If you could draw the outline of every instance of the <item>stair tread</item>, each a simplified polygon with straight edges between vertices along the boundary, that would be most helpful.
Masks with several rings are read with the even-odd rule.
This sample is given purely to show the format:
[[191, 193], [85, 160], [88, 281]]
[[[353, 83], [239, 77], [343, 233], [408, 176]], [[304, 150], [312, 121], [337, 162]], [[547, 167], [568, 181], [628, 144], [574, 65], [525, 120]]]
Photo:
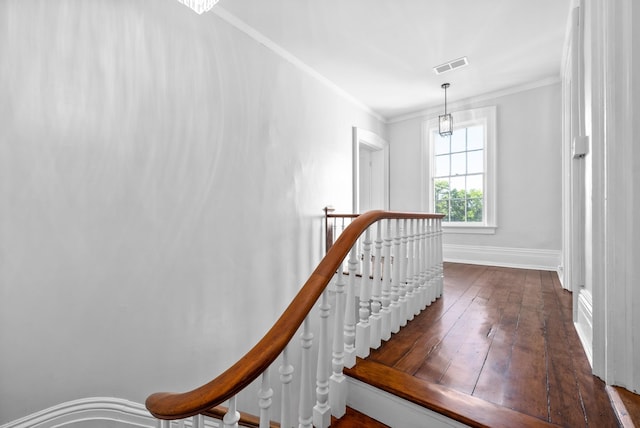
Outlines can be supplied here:
[[364, 427], [371, 428], [388, 428], [390, 427], [368, 416], [349, 407], [346, 408], [346, 414], [342, 418], [338, 419], [332, 417], [331, 428], [360, 428]]
[[453, 389], [417, 378], [403, 372], [369, 360], [358, 359], [356, 365], [350, 369], [345, 369], [345, 374], [349, 376], [426, 408], [473, 427], [507, 428], [516, 426], [524, 428], [531, 427], [555, 427], [559, 426], [526, 414], [465, 394]]

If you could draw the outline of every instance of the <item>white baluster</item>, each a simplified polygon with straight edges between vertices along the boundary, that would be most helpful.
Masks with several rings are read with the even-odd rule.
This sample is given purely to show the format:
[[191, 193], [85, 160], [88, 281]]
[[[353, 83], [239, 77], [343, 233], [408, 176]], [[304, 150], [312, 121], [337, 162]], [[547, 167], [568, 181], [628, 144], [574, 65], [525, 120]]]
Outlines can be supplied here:
[[289, 362], [288, 357], [288, 347], [285, 347], [282, 354], [282, 364], [279, 369], [280, 376], [280, 380], [282, 384], [281, 401], [281, 426], [289, 428], [292, 427], [291, 418], [291, 382], [293, 378], [294, 368]]
[[363, 266], [363, 250], [362, 252], [363, 246], [363, 238], [362, 236], [356, 241], [357, 255], [357, 260], [358, 262], [356, 266], [356, 274], [360, 276], [362, 276]]
[[327, 300], [326, 289], [321, 296], [321, 302], [319, 306], [320, 314], [320, 332], [318, 346], [318, 356], [316, 380], [316, 404], [313, 409], [313, 425], [317, 428], [326, 428], [330, 426], [331, 422], [331, 410], [329, 406], [329, 376], [330, 370], [329, 337], [329, 318], [330, 306]]
[[381, 319], [382, 317], [380, 312], [381, 308], [382, 281], [381, 277], [382, 261], [382, 222], [381, 220], [376, 223], [376, 234], [372, 284], [371, 291], [372, 289], [371, 304], [370, 329], [371, 333], [370, 340], [370, 347], [377, 350], [381, 344]]
[[437, 272], [438, 272], [437, 276], [438, 288], [437, 297], [441, 297], [443, 290], [443, 281], [444, 277], [443, 268], [443, 250], [442, 233], [443, 235], [442, 226], [442, 220], [437, 218], [436, 222], [436, 226], [437, 230], [436, 235], [436, 253]]
[[[192, 417], [192, 424], [193, 428], [205, 428], [205, 420], [203, 415], [196, 415]], [[183, 425], [179, 428], [181, 428], [185, 425]]]
[[229, 399], [229, 405], [227, 413], [224, 415], [223, 420], [224, 428], [238, 428], [238, 423], [240, 419], [240, 414], [237, 410], [236, 403], [236, 396]]
[[429, 274], [431, 286], [431, 291], [430, 295], [431, 303], [435, 301], [438, 295], [437, 270], [437, 219], [431, 219], [430, 222], [429, 253]]
[[428, 305], [435, 301], [437, 284], [436, 283], [435, 248], [436, 243], [435, 234], [435, 224], [434, 219], [429, 219], [428, 222], [427, 253], [427, 273], [429, 294], [428, 295]]
[[395, 225], [393, 241], [393, 273], [391, 285], [391, 301], [390, 305], [391, 309], [391, 332], [395, 333], [399, 332], [401, 312], [401, 305], [399, 297], [400, 295], [400, 285], [401, 257], [401, 253], [400, 249], [401, 245], [401, 234], [399, 220], [395, 220]]
[[260, 421], [259, 428], [269, 428], [271, 419], [270, 414], [270, 409], [272, 404], [273, 390], [270, 385], [269, 373], [269, 369], [266, 369], [262, 375], [262, 380], [261, 387], [258, 393], [260, 412]]
[[414, 316], [419, 314], [422, 308], [423, 288], [420, 279], [420, 266], [421, 246], [420, 223], [420, 219], [414, 219], [412, 222], [412, 229], [414, 236], [414, 258], [413, 269], [414, 295], [415, 299], [413, 307], [414, 311]]
[[387, 227], [387, 231], [384, 237], [384, 265], [381, 282], [382, 288], [382, 297], [381, 301], [382, 305], [381, 314], [382, 314], [381, 331], [381, 339], [386, 341], [390, 339], [392, 322], [391, 319], [391, 310], [390, 306], [391, 300], [391, 245], [392, 241], [391, 220], [386, 220]]
[[345, 308], [344, 335], [344, 366], [350, 368], [354, 366], [356, 361], [356, 349], [355, 344], [356, 340], [355, 295], [355, 289], [356, 271], [358, 262], [357, 257], [357, 247], [354, 245], [351, 250], [350, 256], [348, 262], [348, 269], [349, 273], [348, 278]]
[[421, 250], [420, 252], [421, 242], [420, 219], [414, 219], [412, 222], [412, 231], [414, 238], [414, 257], [412, 274], [414, 286], [414, 297], [413, 314], [417, 315], [421, 312], [422, 308], [423, 292], [424, 288], [421, 283], [420, 276], [420, 262]]
[[367, 228], [363, 245], [363, 251], [364, 257], [362, 267], [362, 273], [360, 285], [359, 306], [359, 321], [356, 327], [356, 355], [361, 358], [366, 358], [370, 352], [370, 325], [369, 321], [370, 287], [371, 246], [370, 233], [370, 228]]
[[428, 273], [427, 238], [428, 228], [427, 230], [428, 219], [421, 219], [420, 224], [420, 270], [419, 274], [421, 287], [422, 289], [421, 310], [424, 310], [430, 301], [428, 283]]
[[171, 421], [169, 420], [157, 420], [157, 424], [158, 428], [170, 428], [171, 424]]
[[421, 246], [421, 240], [420, 219], [413, 219], [412, 229], [414, 234], [414, 259], [413, 270], [414, 292], [415, 299], [414, 308], [414, 315], [418, 315], [422, 308], [423, 288], [420, 279], [420, 268]]
[[406, 299], [407, 287], [406, 281], [407, 273], [407, 241], [408, 241], [406, 220], [403, 220], [403, 227], [401, 233], [400, 258], [400, 275], [398, 284], [399, 288], [399, 296], [400, 312], [399, 317], [400, 327], [406, 326], [408, 309], [407, 298]]
[[332, 415], [340, 419], [346, 413], [346, 378], [343, 373], [344, 361], [344, 331], [345, 301], [344, 290], [345, 284], [343, 270], [343, 265], [339, 266], [336, 276], [335, 291], [336, 295], [333, 344], [332, 363], [332, 374], [330, 378], [329, 393], [329, 399]]
[[414, 295], [415, 284], [413, 279], [414, 259], [415, 254], [414, 253], [415, 249], [414, 247], [415, 237], [413, 233], [413, 219], [404, 220], [405, 226], [405, 236], [407, 237], [406, 250], [407, 260], [405, 280], [406, 286], [406, 293], [405, 297], [407, 306], [405, 316], [407, 321], [413, 320], [414, 316], [415, 293]]
[[303, 332], [301, 335], [301, 366], [300, 370], [301, 374], [299, 410], [298, 414], [299, 428], [312, 428], [312, 410], [313, 402], [312, 398], [313, 394], [311, 361], [311, 350], [313, 335], [310, 331], [309, 321], [307, 317], [303, 323]]

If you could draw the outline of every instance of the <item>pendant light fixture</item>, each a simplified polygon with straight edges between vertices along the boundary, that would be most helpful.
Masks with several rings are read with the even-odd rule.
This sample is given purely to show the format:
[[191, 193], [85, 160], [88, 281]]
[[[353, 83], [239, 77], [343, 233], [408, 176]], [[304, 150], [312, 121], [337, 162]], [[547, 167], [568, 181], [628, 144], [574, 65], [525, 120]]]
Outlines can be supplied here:
[[453, 131], [453, 126], [452, 115], [447, 113], [447, 89], [450, 85], [449, 83], [445, 83], [441, 85], [445, 92], [445, 105], [444, 114], [439, 116], [439, 134], [444, 137], [452, 135]]

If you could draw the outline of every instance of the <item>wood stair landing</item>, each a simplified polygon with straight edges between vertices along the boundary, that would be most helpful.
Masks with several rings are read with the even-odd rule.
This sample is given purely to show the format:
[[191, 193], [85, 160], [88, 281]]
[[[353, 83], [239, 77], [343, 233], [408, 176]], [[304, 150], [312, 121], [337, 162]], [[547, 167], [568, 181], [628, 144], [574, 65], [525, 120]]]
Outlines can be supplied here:
[[457, 391], [453, 389], [417, 378], [398, 370], [383, 365], [372, 361], [359, 359], [353, 368], [344, 370], [346, 375], [426, 408], [473, 427], [509, 428], [558, 427], [557, 425], [546, 422], [539, 419], [480, 399]]
[[[518, 413], [534, 419], [524, 418], [522, 423], [509, 423], [505, 426], [526, 426], [527, 421], [554, 424], [564, 427], [618, 427], [619, 423], [613, 410], [603, 382], [594, 376], [573, 324], [572, 294], [561, 287], [555, 272], [450, 263], [444, 263], [444, 295], [418, 315], [389, 340], [346, 373], [360, 380], [414, 402], [421, 400], [420, 394], [427, 394], [425, 406], [442, 407], [438, 412], [456, 418], [470, 425], [476, 416], [470, 403], [476, 403], [480, 408], [493, 409], [508, 418]], [[498, 426], [499, 420], [485, 424], [481, 418], [474, 426]], [[425, 385], [411, 379], [429, 382]], [[382, 385], [382, 378], [389, 386]]]

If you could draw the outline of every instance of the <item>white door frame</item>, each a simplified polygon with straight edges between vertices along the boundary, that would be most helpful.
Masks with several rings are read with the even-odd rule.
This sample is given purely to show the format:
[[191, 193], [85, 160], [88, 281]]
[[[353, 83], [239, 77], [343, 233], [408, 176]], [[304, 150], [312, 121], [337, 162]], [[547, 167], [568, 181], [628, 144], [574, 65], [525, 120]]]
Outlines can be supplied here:
[[640, 390], [639, 362], [633, 350], [638, 348], [638, 326], [640, 322], [634, 303], [638, 301], [637, 286], [640, 276], [636, 258], [640, 247], [630, 234], [638, 229], [630, 226], [637, 222], [630, 195], [634, 195], [638, 186], [634, 179], [634, 157], [639, 158], [634, 149], [634, 105], [636, 101], [631, 94], [633, 86], [633, 15], [637, 17], [639, 13], [634, 0], [621, 0], [613, 2], [605, 0], [593, 0], [593, 22], [587, 24], [598, 37], [591, 44], [595, 52], [591, 72], [592, 78], [593, 142], [594, 170], [592, 195], [593, 205], [594, 231], [592, 275], [594, 283], [593, 291], [593, 372], [608, 383], [623, 386], [633, 391]]
[[353, 160], [353, 173], [352, 177], [353, 189], [352, 193], [353, 197], [353, 213], [360, 213], [359, 201], [360, 199], [360, 152], [362, 145], [371, 151], [383, 151], [384, 157], [384, 205], [383, 209], [389, 210], [389, 155], [390, 151], [388, 142], [378, 135], [373, 132], [357, 127], [352, 127], [352, 134]]

